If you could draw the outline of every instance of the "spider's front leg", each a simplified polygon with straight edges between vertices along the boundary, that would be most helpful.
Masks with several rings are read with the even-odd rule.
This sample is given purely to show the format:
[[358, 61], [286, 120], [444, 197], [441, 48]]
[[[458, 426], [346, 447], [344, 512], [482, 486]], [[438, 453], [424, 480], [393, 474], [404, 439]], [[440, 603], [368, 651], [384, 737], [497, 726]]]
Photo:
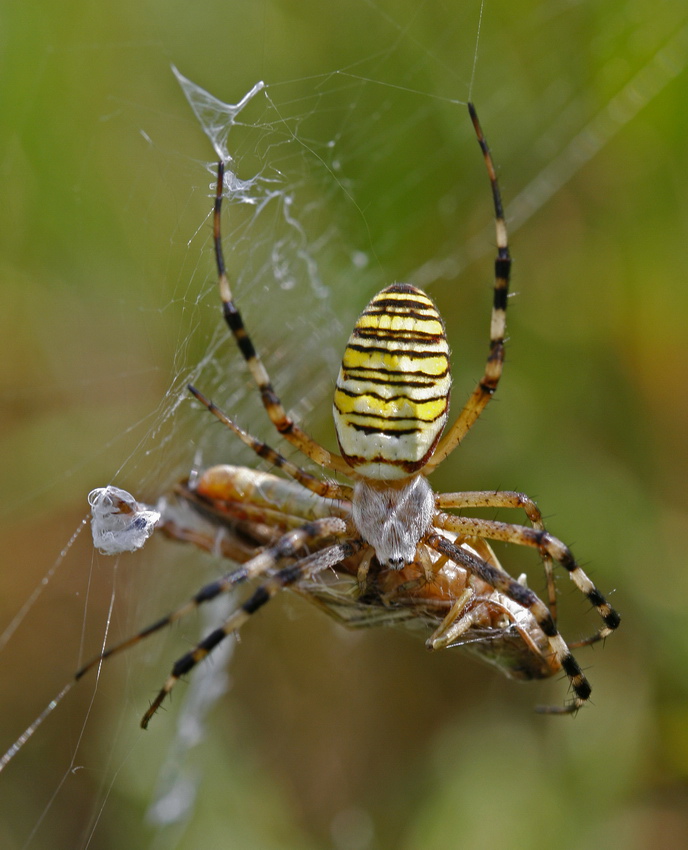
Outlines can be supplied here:
[[[486, 602], [491, 594], [486, 587], [481, 587], [475, 576], [468, 570], [464, 580], [465, 587], [452, 605], [448, 613], [432, 635], [426, 641], [426, 647], [434, 651], [448, 647], [477, 624], [486, 615], [480, 608], [481, 602]], [[483, 539], [477, 537], [467, 541], [457, 536], [453, 543], [469, 554], [474, 555], [498, 571], [507, 578], [511, 578], [502, 567], [488, 543]], [[434, 563], [435, 575], [439, 576], [449, 558], [445, 553], [439, 556]], [[498, 608], [504, 614], [504, 610], [493, 600], [489, 600], [489, 607], [493, 610]], [[507, 612], [507, 618], [514, 620]], [[427, 551], [426, 547], [421, 547]]]
[[225, 164], [221, 160], [218, 165], [213, 218], [213, 237], [218, 275], [218, 283], [224, 319], [236, 342], [252, 377], [260, 393], [263, 405], [274, 427], [287, 441], [320, 466], [336, 472], [347, 474], [350, 470], [348, 464], [338, 455], [325, 449], [299, 427], [287, 413], [275, 389], [265, 366], [249, 335], [240, 312], [234, 300], [226, 267], [222, 245], [221, 230], [221, 217], [224, 183]]
[[[547, 607], [534, 592], [509, 576], [502, 570], [472, 555], [467, 551], [439, 534], [430, 533], [425, 540], [427, 545], [464, 567], [487, 584], [521, 606], [529, 610], [542, 632], [546, 636], [557, 663], [564, 671], [570, 680], [574, 695], [570, 703], [561, 708], [542, 709], [549, 713], [574, 713], [590, 698], [591, 688], [589, 683], [559, 632]], [[450, 517], [448, 519], [465, 519]]]
[[472, 536], [505, 542], [537, 549], [542, 555], [547, 556], [566, 570], [574, 583], [596, 609], [605, 624], [599, 631], [599, 639], [604, 639], [620, 625], [620, 615], [612, 607], [577, 562], [567, 546], [544, 530], [496, 521], [450, 515], [439, 512], [433, 520], [436, 528], [452, 531], [461, 535]]
[[[526, 494], [516, 491], [470, 491], [466, 492], [441, 493], [436, 495], [436, 508], [441, 509], [459, 509], [480, 507], [522, 509], [534, 528], [542, 532], [546, 531], [541, 513], [536, 503]], [[545, 551], [540, 551], [545, 574], [548, 598], [548, 605], [554, 621], [557, 622], [557, 609], [556, 590], [554, 580], [551, 555]]]
[[443, 435], [422, 471], [428, 476], [453, 452], [476, 422], [496, 391], [503, 370], [506, 327], [506, 314], [511, 268], [511, 261], [504, 210], [495, 167], [474, 106], [468, 103], [469, 112], [485, 162], [492, 190], [496, 235], [497, 255], [495, 261], [495, 270], [492, 313], [490, 325], [490, 345], [484, 373], [454, 423]]

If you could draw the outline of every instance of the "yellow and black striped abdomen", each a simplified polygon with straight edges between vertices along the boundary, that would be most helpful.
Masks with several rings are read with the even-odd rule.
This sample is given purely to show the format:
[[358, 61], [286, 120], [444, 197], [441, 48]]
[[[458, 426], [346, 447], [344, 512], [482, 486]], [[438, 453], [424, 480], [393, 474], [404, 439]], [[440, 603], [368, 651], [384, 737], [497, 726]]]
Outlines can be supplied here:
[[425, 293], [408, 284], [393, 284], [373, 298], [357, 321], [344, 354], [334, 397], [334, 420], [342, 455], [357, 472], [369, 478], [390, 480], [410, 475], [423, 465], [432, 451], [446, 422], [451, 381], [447, 345], [443, 322], [434, 304]]

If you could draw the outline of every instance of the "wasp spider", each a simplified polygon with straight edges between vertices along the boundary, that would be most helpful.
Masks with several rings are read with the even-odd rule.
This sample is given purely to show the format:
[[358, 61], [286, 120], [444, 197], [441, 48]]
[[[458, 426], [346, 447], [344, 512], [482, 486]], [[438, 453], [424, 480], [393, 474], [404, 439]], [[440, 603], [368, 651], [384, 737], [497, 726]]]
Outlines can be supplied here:
[[[178, 487], [179, 500], [208, 521], [225, 528], [224, 552], [244, 564], [201, 590], [189, 602], [131, 638], [107, 650], [77, 673], [77, 679], [101, 660], [181, 618], [196, 607], [239, 584], [258, 578], [260, 585], [228, 619], [179, 660], [141, 722], [144, 727], [177, 682], [281, 589], [291, 587], [349, 626], [404, 621], [433, 627], [426, 644], [432, 649], [465, 644], [515, 678], [543, 678], [563, 669], [570, 682], [573, 697], [563, 706], [544, 710], [559, 713], [575, 712], [589, 699], [591, 687], [556, 626], [553, 564], [561, 566], [602, 617], [603, 625], [585, 644], [607, 637], [621, 620], [563, 544], [545, 530], [537, 505], [523, 493], [504, 491], [434, 493], [427, 477], [457, 448], [490, 400], [502, 375], [507, 297], [511, 262], [500, 192], [492, 160], [473, 105], [468, 109], [488, 171], [493, 196], [497, 247], [489, 352], [484, 374], [455, 421], [444, 435], [450, 392], [449, 351], [443, 321], [429, 296], [409, 284], [391, 284], [374, 297], [358, 319], [345, 350], [334, 396], [334, 421], [341, 454], [332, 453], [313, 440], [288, 416], [252, 343], [232, 295], [221, 244], [221, 211], [224, 186], [224, 162], [219, 162], [214, 210], [214, 241], [223, 314], [259, 390], [267, 414], [281, 436], [324, 470], [349, 477], [353, 486], [315, 478], [239, 427], [192, 386], [193, 395], [257, 454], [281, 470], [290, 480], [246, 468], [223, 466], [208, 469], [193, 483]], [[548, 604], [503, 569], [486, 541], [496, 540], [537, 549], [543, 562], [548, 586]], [[167, 519], [165, 527], [170, 535], [216, 550], [214, 533], [187, 520]], [[481, 507], [522, 509], [529, 526], [457, 515], [449, 511]]]

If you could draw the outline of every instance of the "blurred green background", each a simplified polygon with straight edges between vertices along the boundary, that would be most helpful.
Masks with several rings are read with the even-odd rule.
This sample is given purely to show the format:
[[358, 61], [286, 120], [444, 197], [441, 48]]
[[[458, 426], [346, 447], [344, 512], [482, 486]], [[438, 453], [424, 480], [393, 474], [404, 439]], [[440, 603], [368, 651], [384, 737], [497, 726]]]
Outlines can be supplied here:
[[[496, 399], [470, 438], [433, 479], [437, 489], [518, 488], [537, 498], [551, 531], [568, 543], [623, 616], [622, 630], [604, 645], [578, 653], [593, 685], [593, 704], [573, 719], [534, 716], [532, 705], [565, 699], [566, 682], [517, 685], [451, 650], [433, 657], [404, 632], [346, 633], [297, 600], [280, 599], [245, 628], [230, 670], [231, 690], [213, 707], [205, 739], [169, 770], [200, 780], [186, 822], [161, 828], [147, 815], [162, 763], [171, 756], [180, 694], [143, 734], [137, 720], [176, 659], [203, 629], [199, 618], [130, 653], [80, 683], [0, 776], [0, 844], [7, 848], [393, 848], [688, 847], [688, 630], [685, 626], [686, 426], [688, 409], [687, 292], [680, 257], [688, 228], [688, 11], [682, 2], [486, 2], [472, 92], [497, 163], [509, 213], [515, 268], [506, 372]], [[331, 446], [330, 403], [307, 393], [297, 360], [308, 322], [328, 369], [343, 347], [351, 323], [370, 295], [393, 279], [427, 284], [445, 317], [455, 360], [454, 413], [480, 373], [487, 346], [493, 236], [488, 182], [462, 102], [468, 99], [480, 9], [478, 2], [229, 2], [39, 3], [0, 7], [1, 329], [2, 424], [0, 626], [2, 751], [30, 724], [85, 658], [99, 652], [113, 596], [110, 640], [136, 630], [182, 600], [219, 568], [211, 559], [160, 539], [117, 564], [93, 554], [87, 531], [62, 553], [85, 514], [88, 490], [112, 481], [152, 500], [192, 466], [199, 445], [205, 462], [246, 458], [184, 398], [183, 380], [194, 372], [256, 432], [269, 434], [245, 401], [242, 365], [218, 326], [207, 218], [210, 147], [170, 71], [170, 63], [221, 99], [235, 103], [260, 78], [267, 82], [273, 111], [254, 121], [284, 119], [264, 156], [288, 187], [299, 187], [306, 222], [310, 199], [327, 245], [318, 260], [331, 295], [316, 308], [309, 288], [240, 288], [237, 294], [290, 406], [302, 405], [308, 427]], [[595, 617], [563, 578], [559, 582], [564, 635], [572, 640], [597, 628]], [[243, 250], [271, 247], [278, 225], [247, 228]], [[499, 550], [512, 573], [527, 569], [539, 590], [537, 562], [522, 553]], [[239, 168], [250, 173], [250, 149]]]

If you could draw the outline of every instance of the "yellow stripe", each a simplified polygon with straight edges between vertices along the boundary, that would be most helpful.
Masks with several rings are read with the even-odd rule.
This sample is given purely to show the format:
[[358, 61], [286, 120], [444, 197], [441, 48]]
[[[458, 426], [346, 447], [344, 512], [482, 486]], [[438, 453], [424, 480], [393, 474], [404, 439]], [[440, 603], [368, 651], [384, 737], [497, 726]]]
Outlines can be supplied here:
[[369, 310], [379, 301], [386, 301], [415, 302], [421, 304], [421, 309], [427, 309], [437, 314], [437, 310], [430, 298], [419, 290], [410, 293], [400, 292], [392, 292], [387, 288], [376, 295], [371, 301], [366, 309]]
[[342, 363], [344, 369], [354, 369], [363, 367], [374, 369], [380, 369], [387, 372], [406, 373], [421, 373], [433, 376], [441, 376], [447, 371], [448, 363], [446, 355], [442, 354], [435, 357], [413, 357], [412, 351], [401, 355], [378, 351], [368, 352], [356, 351], [347, 347]]
[[352, 397], [336, 389], [334, 400], [335, 405], [342, 415], [355, 414], [374, 414], [382, 418], [398, 419], [402, 418], [406, 420], [417, 419], [423, 422], [432, 422], [443, 413], [447, 406], [446, 396], [426, 401], [417, 401], [407, 397], [386, 401], [374, 397], [370, 395], [362, 394]]
[[384, 313], [376, 315], [364, 315], [360, 317], [355, 326], [356, 329], [364, 329], [418, 332], [442, 338], [444, 332], [441, 324], [436, 318], [419, 319], [408, 315]]

